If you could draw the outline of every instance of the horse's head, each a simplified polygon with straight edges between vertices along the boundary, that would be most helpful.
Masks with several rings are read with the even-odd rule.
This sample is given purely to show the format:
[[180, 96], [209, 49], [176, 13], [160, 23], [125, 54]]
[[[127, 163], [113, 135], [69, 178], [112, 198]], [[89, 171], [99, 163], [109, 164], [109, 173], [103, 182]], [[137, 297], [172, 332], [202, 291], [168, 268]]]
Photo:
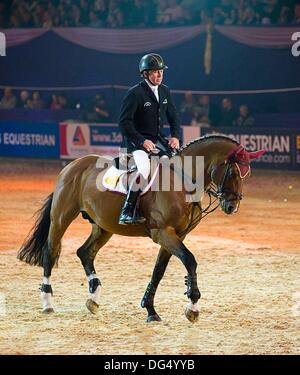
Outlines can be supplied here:
[[222, 210], [227, 214], [231, 214], [237, 212], [243, 195], [242, 192], [244, 178], [250, 174], [250, 161], [257, 158], [265, 152], [264, 150], [253, 152], [248, 152], [242, 145], [238, 145], [229, 153], [224, 161], [214, 166], [211, 173], [212, 182], [217, 186], [217, 191], [216, 195], [219, 199]]

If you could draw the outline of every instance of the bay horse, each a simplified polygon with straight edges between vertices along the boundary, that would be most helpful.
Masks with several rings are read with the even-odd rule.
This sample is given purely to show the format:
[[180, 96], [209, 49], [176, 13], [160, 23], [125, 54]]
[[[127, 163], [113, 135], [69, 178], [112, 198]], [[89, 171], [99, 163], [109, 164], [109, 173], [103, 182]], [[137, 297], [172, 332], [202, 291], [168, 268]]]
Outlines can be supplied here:
[[[54, 192], [50, 194], [40, 210], [34, 227], [18, 252], [18, 259], [33, 265], [43, 266], [44, 275], [41, 287], [41, 299], [44, 313], [52, 313], [52, 289], [50, 279], [52, 269], [57, 262], [60, 255], [62, 236], [73, 220], [81, 213], [92, 225], [91, 234], [85, 242], [77, 251], [87, 277], [90, 295], [86, 303], [88, 310], [94, 314], [99, 310], [101, 283], [94, 267], [94, 260], [99, 249], [107, 243], [113, 234], [127, 236], [150, 237], [160, 248], [152, 276], [140, 305], [148, 310], [147, 322], [161, 320], [154, 307], [154, 299], [157, 288], [164, 274], [171, 256], [175, 255], [183, 264], [187, 271], [185, 282], [187, 289], [185, 293], [190, 301], [185, 310], [185, 315], [190, 322], [198, 321], [199, 313], [199, 300], [201, 296], [197, 283], [197, 263], [194, 256], [183, 242], [185, 237], [200, 221], [203, 215], [208, 210], [203, 210], [200, 203], [186, 201], [184, 191], [150, 191], [140, 198], [139, 208], [147, 221], [136, 226], [126, 226], [118, 224], [119, 213], [124, 201], [124, 196], [107, 190], [99, 191], [95, 182], [99, 174], [96, 162], [104, 156], [88, 155], [73, 161], [60, 171]], [[204, 189], [210, 196], [214, 196], [217, 203], [226, 214], [237, 213], [242, 196], [243, 178], [250, 173], [250, 161], [259, 156], [265, 151], [249, 152], [237, 142], [223, 135], [211, 135], [198, 138], [180, 149], [178, 154], [180, 158], [190, 156], [195, 162], [197, 156], [204, 156]], [[194, 179], [195, 165], [193, 162], [192, 176]], [[177, 178], [174, 171], [170, 178]]]

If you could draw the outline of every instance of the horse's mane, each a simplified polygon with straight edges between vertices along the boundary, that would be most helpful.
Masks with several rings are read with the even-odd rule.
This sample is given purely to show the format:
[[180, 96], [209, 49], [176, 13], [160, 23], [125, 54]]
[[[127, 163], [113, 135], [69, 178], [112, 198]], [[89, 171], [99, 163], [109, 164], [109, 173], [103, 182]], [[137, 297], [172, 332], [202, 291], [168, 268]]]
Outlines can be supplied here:
[[187, 144], [186, 145], [181, 147], [179, 151], [182, 152], [191, 146], [197, 143], [206, 141], [207, 140], [213, 140], [211, 139], [222, 140], [230, 141], [233, 143], [237, 145], [239, 145], [239, 143], [233, 139], [225, 135], [219, 134], [214, 134], [210, 135], [205, 135], [197, 138], [191, 141]]

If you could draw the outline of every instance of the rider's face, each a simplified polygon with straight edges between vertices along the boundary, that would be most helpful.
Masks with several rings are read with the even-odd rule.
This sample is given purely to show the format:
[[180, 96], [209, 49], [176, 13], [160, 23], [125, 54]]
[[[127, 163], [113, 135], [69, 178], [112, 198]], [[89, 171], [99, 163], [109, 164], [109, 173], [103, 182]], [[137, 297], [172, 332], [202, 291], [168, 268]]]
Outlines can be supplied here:
[[162, 83], [163, 77], [163, 70], [151, 70], [150, 72], [149, 70], [149, 75], [148, 77], [151, 83], [155, 85], [160, 85]]

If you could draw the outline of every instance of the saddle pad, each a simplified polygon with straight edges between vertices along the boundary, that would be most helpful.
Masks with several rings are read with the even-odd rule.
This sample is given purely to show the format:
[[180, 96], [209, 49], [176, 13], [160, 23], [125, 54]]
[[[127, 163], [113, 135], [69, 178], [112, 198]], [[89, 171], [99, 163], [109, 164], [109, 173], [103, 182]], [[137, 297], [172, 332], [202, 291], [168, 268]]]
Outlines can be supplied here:
[[[110, 166], [107, 170], [103, 176], [102, 181], [102, 185], [108, 190], [114, 192], [121, 193], [126, 195], [127, 193], [126, 176], [130, 172], [126, 171], [117, 169], [115, 166]], [[150, 181], [142, 190], [141, 195], [145, 194], [150, 188], [152, 185], [157, 175], [159, 166], [159, 164], [155, 169]]]

